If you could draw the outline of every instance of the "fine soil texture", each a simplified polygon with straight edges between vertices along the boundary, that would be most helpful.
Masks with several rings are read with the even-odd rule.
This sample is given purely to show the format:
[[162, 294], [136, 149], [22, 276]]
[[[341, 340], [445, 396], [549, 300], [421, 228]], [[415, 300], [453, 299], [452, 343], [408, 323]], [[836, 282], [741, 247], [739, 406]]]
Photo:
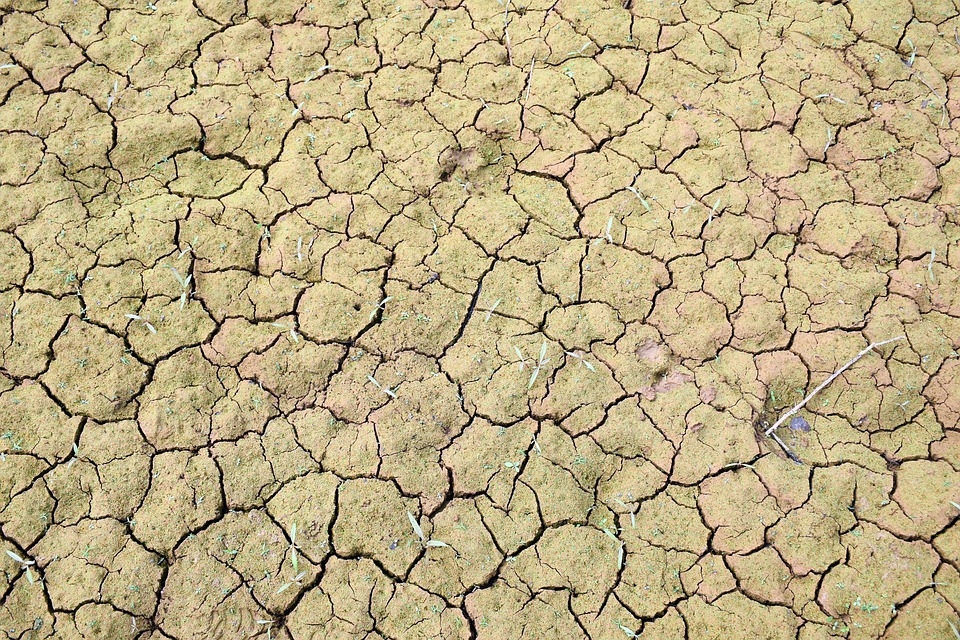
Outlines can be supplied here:
[[[960, 2], [948, 0], [0, 0], [0, 631], [11, 639], [189, 640], [216, 638], [304, 639], [960, 639]], [[775, 432], [800, 465], [764, 431], [868, 345], [901, 336], [861, 357]]]

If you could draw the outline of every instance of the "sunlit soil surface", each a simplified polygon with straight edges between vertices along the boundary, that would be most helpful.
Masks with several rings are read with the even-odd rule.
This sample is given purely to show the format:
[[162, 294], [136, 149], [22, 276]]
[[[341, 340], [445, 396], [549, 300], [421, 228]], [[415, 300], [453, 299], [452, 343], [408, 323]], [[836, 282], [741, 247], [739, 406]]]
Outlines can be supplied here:
[[[0, 30], [0, 540], [0, 629], [10, 638], [185, 640], [250, 637], [277, 639], [951, 638], [960, 636], [960, 9], [953, 0], [699, 0], [421, 1], [2, 0]], [[800, 466], [763, 431], [868, 344], [904, 336], [860, 358], [776, 432]]]

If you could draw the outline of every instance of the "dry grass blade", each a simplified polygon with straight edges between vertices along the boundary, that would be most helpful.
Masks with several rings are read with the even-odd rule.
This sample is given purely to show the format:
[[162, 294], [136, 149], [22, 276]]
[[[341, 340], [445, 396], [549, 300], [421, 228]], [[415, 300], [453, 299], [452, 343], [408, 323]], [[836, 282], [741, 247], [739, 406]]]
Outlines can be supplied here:
[[527, 386], [530, 390], [538, 377], [542, 367], [549, 363], [550, 359], [546, 358], [546, 354], [548, 346], [546, 340], [544, 340], [541, 346], [538, 359]]
[[118, 82], [116, 79], [114, 82], [112, 91], [108, 94], [107, 103], [107, 110], [109, 111], [112, 107], [116, 99], [118, 90]]
[[489, 322], [492, 315], [502, 301], [502, 299], [497, 299], [493, 304], [487, 311], [485, 318], [485, 322]]
[[180, 284], [181, 288], [186, 288], [187, 283], [184, 279], [180, 274], [176, 268], [170, 266], [170, 269], [178, 284]]
[[22, 558], [17, 554], [9, 550], [6, 550], [7, 555], [15, 561], [25, 567], [31, 565], [35, 563], [34, 561], [29, 561]]
[[518, 347], [514, 346], [515, 353], [517, 354], [519, 362], [519, 372], [523, 370], [525, 362], [525, 359], [522, 353]]
[[652, 212], [652, 208], [647, 200], [639, 190], [632, 186], [627, 186], [626, 189], [632, 193], [640, 200], [641, 204], [648, 213]]
[[297, 554], [297, 549], [299, 548], [296, 543], [297, 529], [296, 523], [293, 523], [291, 529], [291, 540], [289, 548], [291, 555], [291, 563], [294, 573], [299, 573], [299, 558]]
[[536, 60], [536, 56], [532, 56], [529, 72], [527, 78], [526, 88], [524, 102], [524, 107], [529, 100], [532, 84], [532, 79]]
[[423, 544], [426, 540], [425, 535], [416, 519], [411, 512], [407, 511], [407, 515], [410, 522], [412, 526], [414, 532], [418, 537]]
[[368, 379], [374, 386], [382, 391], [392, 398], [396, 398], [397, 397], [394, 391], [388, 387], [382, 386], [373, 376], [368, 374], [367, 377]]
[[371, 322], [376, 315], [378, 311], [385, 310], [385, 305], [394, 298], [391, 296], [387, 296], [378, 303], [370, 314], [369, 319]]
[[301, 580], [306, 576], [306, 572], [304, 571], [294, 576], [291, 581], [283, 584], [276, 592], [276, 594], [280, 594], [295, 584], [301, 585]]
[[150, 323], [146, 320], [140, 316], [136, 314], [125, 314], [126, 318], [139, 321], [143, 323], [144, 325], [151, 333], [156, 334], [157, 332], [156, 328]]
[[714, 204], [712, 208], [708, 217], [707, 225], [711, 224], [714, 217], [717, 213], [721, 200], [719, 197]]
[[30, 566], [35, 564], [35, 561], [23, 559], [17, 554], [9, 550], [6, 550], [7, 555], [16, 562], [24, 569], [28, 583], [32, 585], [35, 584], [36, 580], [30, 568]]
[[527, 388], [528, 390], [531, 389], [539, 375], [540, 369], [539, 365], [534, 369], [528, 381]]

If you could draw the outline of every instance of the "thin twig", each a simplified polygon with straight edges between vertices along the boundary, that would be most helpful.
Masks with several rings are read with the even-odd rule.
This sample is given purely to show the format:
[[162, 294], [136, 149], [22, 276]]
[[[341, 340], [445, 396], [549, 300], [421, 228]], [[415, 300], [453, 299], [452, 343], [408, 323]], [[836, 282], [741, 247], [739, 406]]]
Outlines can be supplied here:
[[924, 79], [922, 75], [919, 71], [915, 71], [913, 75], [915, 75], [920, 82], [933, 93], [936, 98], [941, 101], [945, 102], [944, 98]]
[[776, 433], [769, 433], [768, 435], [781, 447], [786, 455], [793, 461], [798, 464], [803, 464], [802, 460], [790, 449]]
[[[802, 408], [818, 393], [865, 355], [874, 349], [889, 343], [905, 339], [905, 336], [901, 335], [884, 341], [873, 343], [859, 353], [853, 358], [837, 370], [799, 403], [783, 415], [769, 428], [765, 432], [765, 436], [771, 436], [778, 440], [774, 434], [777, 428]], [[781, 446], [785, 446], [780, 442]]]
[[941, 113], [940, 126], [942, 127], [945, 121], [947, 108], [946, 101], [923, 77], [919, 71], [914, 70], [913, 75], [937, 98], [940, 103]]

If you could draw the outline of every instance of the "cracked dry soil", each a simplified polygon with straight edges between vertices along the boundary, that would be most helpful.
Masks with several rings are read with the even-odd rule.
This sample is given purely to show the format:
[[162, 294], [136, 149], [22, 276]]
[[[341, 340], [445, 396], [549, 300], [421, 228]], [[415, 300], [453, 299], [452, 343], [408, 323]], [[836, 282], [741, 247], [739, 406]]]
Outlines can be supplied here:
[[[205, 638], [771, 638], [952, 638], [960, 620], [960, 202], [960, 5], [954, 0], [617, 0], [356, 0], [1, 0], [0, 30], [0, 426], [0, 627], [7, 638], [186, 640]], [[810, 429], [779, 432], [807, 464], [794, 465], [757, 432], [868, 344], [903, 334], [907, 338], [863, 357], [800, 412]]]

